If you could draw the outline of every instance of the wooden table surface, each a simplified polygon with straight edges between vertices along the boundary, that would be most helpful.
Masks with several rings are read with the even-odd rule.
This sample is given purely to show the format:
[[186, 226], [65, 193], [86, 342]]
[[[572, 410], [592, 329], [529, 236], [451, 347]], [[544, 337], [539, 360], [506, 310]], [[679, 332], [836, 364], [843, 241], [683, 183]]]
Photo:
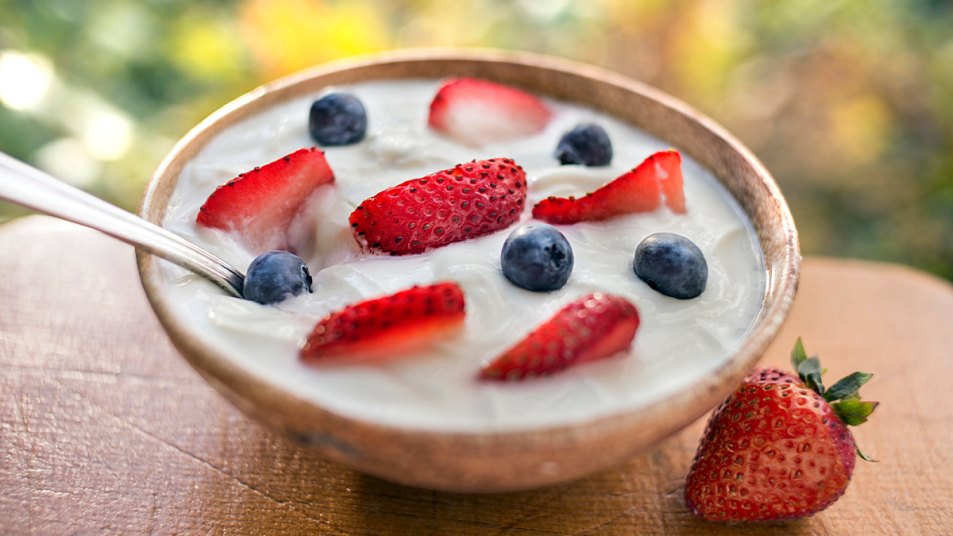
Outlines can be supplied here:
[[953, 397], [948, 391], [953, 372], [953, 286], [910, 269], [890, 265], [810, 258], [805, 261], [800, 293], [792, 314], [763, 363], [785, 364], [789, 347], [800, 334], [811, 352], [819, 352], [833, 378], [861, 368], [877, 375], [864, 389], [866, 398], [883, 402], [869, 423], [854, 430], [859, 444], [880, 463], [859, 462], [851, 487], [840, 501], [815, 517], [790, 523], [739, 528], [697, 522], [680, 502], [680, 489], [704, 422], [700, 421], [630, 462], [582, 480], [529, 492], [488, 495], [451, 494], [398, 486], [320, 459], [306, 448], [269, 432], [230, 406], [199, 378], [177, 354], [156, 321], [139, 286], [132, 248], [85, 229], [38, 216], [0, 226], [0, 521], [0, 534], [205, 533], [452, 534], [773, 534], [953, 534]]

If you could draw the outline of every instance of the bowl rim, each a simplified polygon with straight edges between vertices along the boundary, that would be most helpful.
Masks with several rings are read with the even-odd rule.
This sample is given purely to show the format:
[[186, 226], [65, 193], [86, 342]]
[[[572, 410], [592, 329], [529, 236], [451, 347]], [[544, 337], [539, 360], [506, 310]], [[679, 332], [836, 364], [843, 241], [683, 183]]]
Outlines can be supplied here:
[[[163, 177], [177, 177], [180, 160], [188, 161], [187, 151], [203, 148], [224, 121], [241, 119], [243, 110], [260, 101], [281, 102], [295, 97], [294, 88], [314, 78], [386, 64], [408, 64], [439, 61], [462, 61], [480, 63], [499, 63], [584, 77], [648, 98], [695, 123], [726, 144], [755, 172], [779, 216], [783, 238], [781, 258], [773, 273], [769, 270], [761, 310], [738, 350], [710, 374], [668, 396], [635, 409], [626, 410], [579, 421], [529, 429], [488, 431], [444, 430], [398, 426], [340, 414], [301, 397], [244, 369], [214, 348], [202, 344], [175, 315], [157, 270], [157, 257], [137, 249], [137, 261], [142, 284], [149, 301], [171, 340], [194, 369], [241, 409], [301, 436], [308, 438], [308, 422], [348, 424], [396, 436], [459, 438], [472, 441], [502, 443], [518, 448], [544, 440], [563, 444], [574, 441], [582, 433], [642, 422], [667, 425], [651, 444], [690, 424], [724, 399], [756, 364], [785, 321], [797, 291], [801, 258], [798, 236], [792, 215], [775, 180], [750, 150], [718, 123], [676, 98], [646, 84], [603, 68], [564, 59], [530, 53], [483, 49], [406, 49], [343, 59], [315, 66], [257, 87], [225, 105], [190, 130], [176, 143], [152, 175], [138, 209], [139, 216], [160, 225], [166, 207], [157, 206], [158, 189]], [[305, 416], [277, 417], [277, 411], [292, 408]], [[679, 411], [680, 418], [666, 419], [661, 415]], [[745, 215], [754, 223], [751, 213], [745, 208]], [[764, 251], [764, 243], [759, 235], [759, 245]]]

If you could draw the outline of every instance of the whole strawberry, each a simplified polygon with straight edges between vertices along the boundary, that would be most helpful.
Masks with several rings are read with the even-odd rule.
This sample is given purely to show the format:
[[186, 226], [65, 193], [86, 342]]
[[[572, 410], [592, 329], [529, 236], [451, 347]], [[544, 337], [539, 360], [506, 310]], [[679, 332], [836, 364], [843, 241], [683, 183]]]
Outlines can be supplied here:
[[864, 423], [879, 403], [861, 401], [857, 390], [873, 376], [867, 373], [855, 372], [825, 390], [821, 380], [821, 369], [817, 356], [808, 358], [799, 338], [790, 357], [797, 376], [775, 369], [757, 369], [746, 378], [740, 388], [718, 407], [710, 418], [687, 477], [684, 496], [689, 509], [706, 520], [732, 522], [782, 520], [812, 515], [835, 502], [846, 490], [858, 455], [868, 460], [858, 449], [848, 426]]

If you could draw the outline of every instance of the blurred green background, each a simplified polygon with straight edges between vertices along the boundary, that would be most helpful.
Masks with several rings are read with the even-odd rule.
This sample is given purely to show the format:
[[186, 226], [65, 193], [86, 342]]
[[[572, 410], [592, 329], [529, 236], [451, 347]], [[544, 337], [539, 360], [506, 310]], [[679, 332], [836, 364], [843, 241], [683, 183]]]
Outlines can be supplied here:
[[[450, 0], [223, 0], [200, 2], [180, 0], [0, 0], [0, 149], [124, 207], [133, 209], [149, 175], [176, 139], [217, 107], [267, 80], [321, 62], [360, 53], [415, 46], [486, 46], [542, 52], [603, 66], [647, 82], [685, 100], [725, 125], [755, 151], [777, 178], [792, 207], [806, 253], [898, 261], [953, 279], [953, 2], [946, 0], [541, 0], [459, 2]], [[0, 221], [24, 214], [15, 207], [0, 203]]]

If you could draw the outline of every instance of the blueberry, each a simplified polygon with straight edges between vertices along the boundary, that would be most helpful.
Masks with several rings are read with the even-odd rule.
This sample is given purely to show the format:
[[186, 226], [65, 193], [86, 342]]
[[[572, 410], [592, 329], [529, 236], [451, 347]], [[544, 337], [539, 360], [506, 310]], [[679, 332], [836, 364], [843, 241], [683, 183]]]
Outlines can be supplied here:
[[312, 278], [304, 261], [295, 255], [285, 251], [269, 251], [259, 256], [249, 265], [245, 279], [243, 292], [245, 299], [264, 304], [271, 304], [280, 302], [289, 296], [294, 296], [311, 291]]
[[513, 231], [503, 244], [501, 258], [502, 269], [505, 276], [514, 284], [522, 288], [533, 291], [549, 291], [558, 289], [565, 285], [571, 274], [574, 262], [573, 251], [566, 237], [553, 226], [542, 223], [530, 223], [522, 226]]
[[673, 233], [655, 233], [645, 238], [636, 249], [633, 266], [636, 275], [655, 290], [665, 295], [680, 299], [690, 299], [699, 296], [706, 288], [708, 273], [707, 263], [701, 250], [689, 239]]
[[309, 130], [311, 135], [317, 143], [327, 146], [349, 145], [360, 141], [365, 135], [367, 124], [367, 117], [365, 109], [361, 101], [351, 94], [341, 93], [331, 93], [313, 102], [310, 110], [309, 121]]
[[555, 155], [562, 165], [571, 164], [581, 164], [587, 166], [606, 166], [610, 164], [613, 154], [612, 146], [609, 137], [603, 128], [595, 124], [580, 124], [563, 135], [558, 144]]

